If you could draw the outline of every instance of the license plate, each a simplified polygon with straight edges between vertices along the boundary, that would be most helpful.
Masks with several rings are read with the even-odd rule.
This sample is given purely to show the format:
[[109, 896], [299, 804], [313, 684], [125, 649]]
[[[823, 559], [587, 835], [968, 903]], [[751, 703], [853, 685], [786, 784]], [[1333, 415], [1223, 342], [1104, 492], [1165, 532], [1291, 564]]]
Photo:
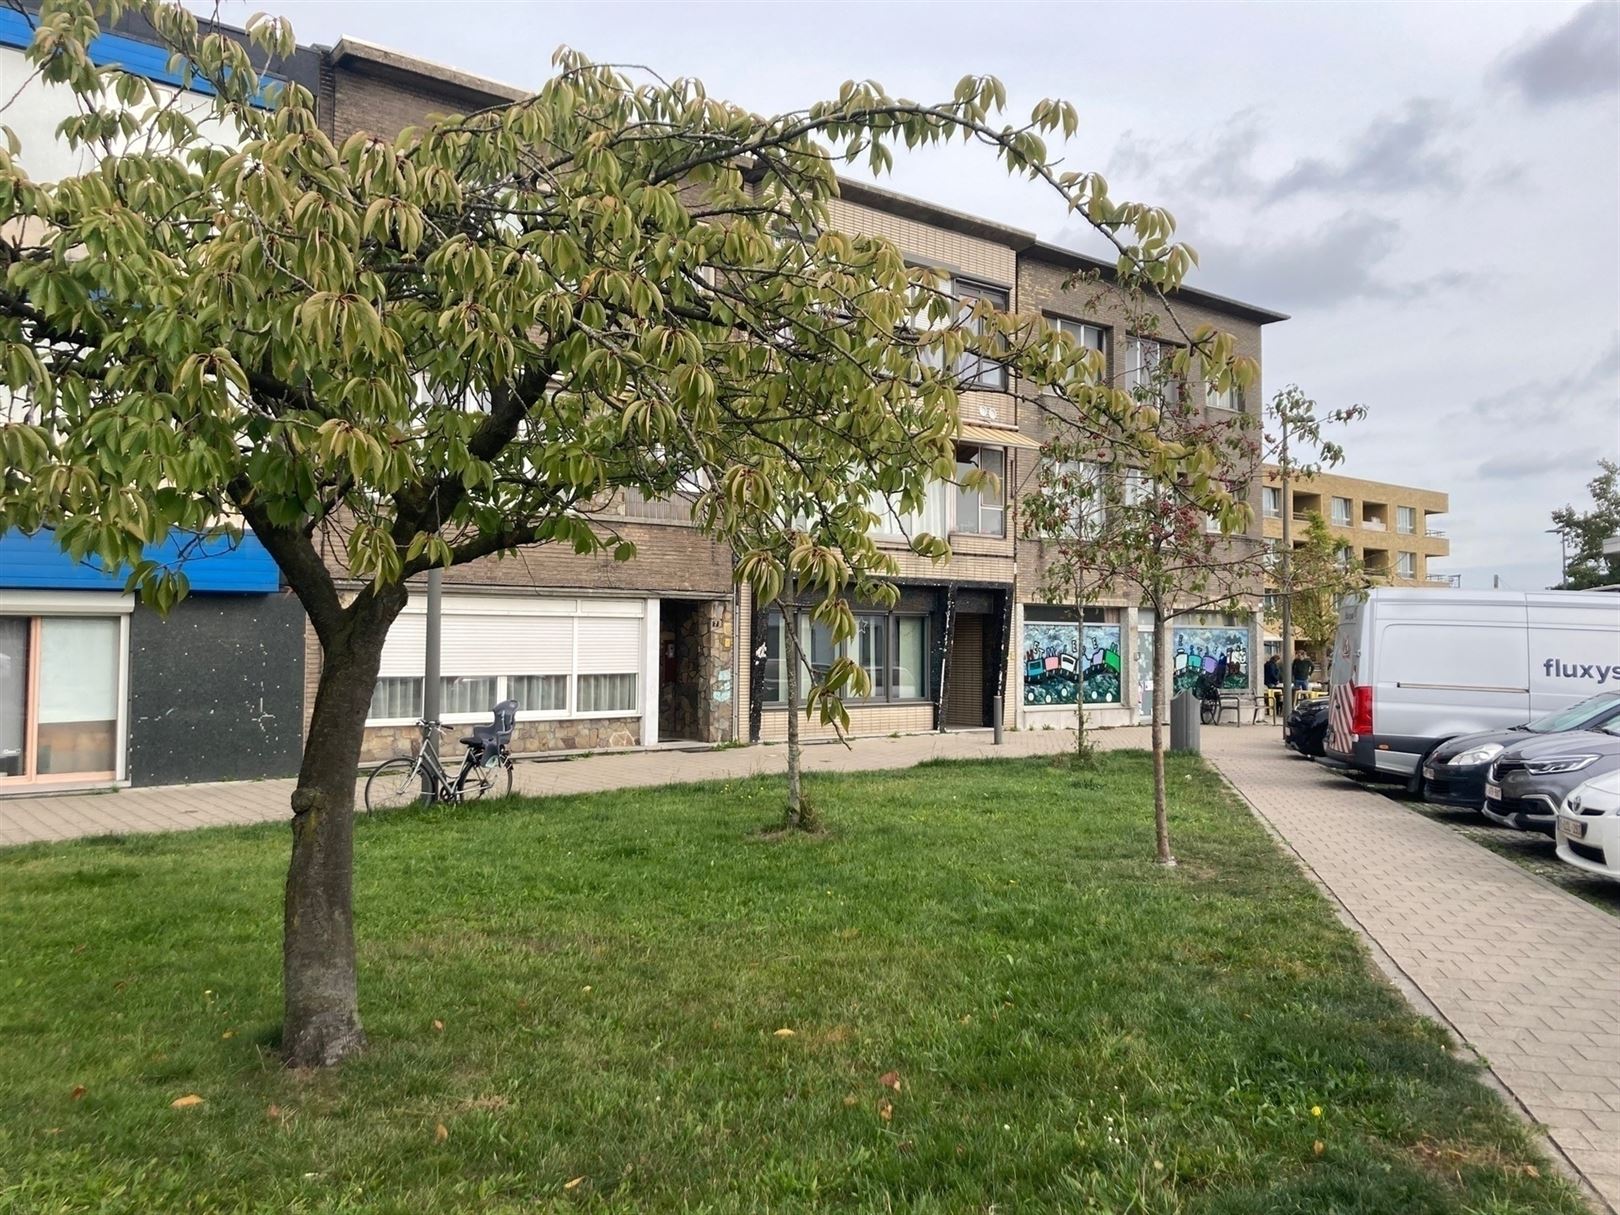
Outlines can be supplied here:
[[1434, 767], [1426, 765], [1423, 769], [1423, 776], [1425, 780], [1436, 780], [1436, 772]]
[[1560, 819], [1558, 823], [1558, 832], [1568, 838], [1574, 840], [1581, 840], [1585, 837], [1587, 825], [1584, 821]]
[[1502, 796], [1502, 790], [1499, 784], [1492, 782], [1487, 782], [1485, 786], [1485, 795], [1488, 800], [1501, 800]]

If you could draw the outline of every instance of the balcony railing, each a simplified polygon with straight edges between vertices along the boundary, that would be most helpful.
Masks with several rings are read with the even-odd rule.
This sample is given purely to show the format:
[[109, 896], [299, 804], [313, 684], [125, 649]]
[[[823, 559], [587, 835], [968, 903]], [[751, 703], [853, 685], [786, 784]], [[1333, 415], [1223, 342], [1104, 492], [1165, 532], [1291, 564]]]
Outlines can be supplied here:
[[1426, 528], [1424, 534], [1428, 537], [1444, 538], [1447, 534], [1445, 530], [1434, 528]]
[[1381, 520], [1368, 518], [1364, 518], [1360, 525], [1362, 530], [1382, 532], [1386, 530], [1386, 524]]

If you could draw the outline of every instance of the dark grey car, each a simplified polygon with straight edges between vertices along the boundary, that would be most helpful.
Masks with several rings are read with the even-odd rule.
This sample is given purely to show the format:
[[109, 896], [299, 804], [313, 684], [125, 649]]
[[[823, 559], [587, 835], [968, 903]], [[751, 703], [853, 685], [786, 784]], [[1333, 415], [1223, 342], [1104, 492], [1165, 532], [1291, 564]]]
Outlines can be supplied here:
[[1591, 778], [1620, 769], [1620, 721], [1612, 721], [1598, 728], [1541, 737], [1508, 748], [1492, 763], [1487, 776], [1483, 814], [1494, 822], [1522, 830], [1535, 830], [1553, 834], [1557, 808], [1574, 788]]
[[1620, 718], [1620, 690], [1601, 692], [1555, 712], [1511, 729], [1474, 733], [1455, 737], [1439, 745], [1423, 760], [1421, 794], [1426, 802], [1480, 809], [1485, 799], [1484, 788], [1491, 762], [1508, 749], [1542, 736], [1576, 730], [1592, 730]]

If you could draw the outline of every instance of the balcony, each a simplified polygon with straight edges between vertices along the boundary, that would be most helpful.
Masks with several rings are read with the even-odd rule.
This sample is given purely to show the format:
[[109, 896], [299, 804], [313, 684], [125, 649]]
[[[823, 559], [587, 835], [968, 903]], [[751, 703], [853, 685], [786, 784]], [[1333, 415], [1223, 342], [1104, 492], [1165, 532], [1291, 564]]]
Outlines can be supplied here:
[[1360, 525], [1361, 529], [1367, 531], [1382, 532], [1386, 531], [1386, 525], [1382, 519], [1368, 518], [1364, 517]]
[[1446, 530], [1435, 528], [1426, 528], [1424, 533], [1426, 537], [1437, 538], [1443, 538], [1447, 536]]
[[1439, 573], [1427, 573], [1424, 579], [1426, 583], [1434, 585], [1444, 585], [1452, 587], [1460, 587], [1460, 575]]

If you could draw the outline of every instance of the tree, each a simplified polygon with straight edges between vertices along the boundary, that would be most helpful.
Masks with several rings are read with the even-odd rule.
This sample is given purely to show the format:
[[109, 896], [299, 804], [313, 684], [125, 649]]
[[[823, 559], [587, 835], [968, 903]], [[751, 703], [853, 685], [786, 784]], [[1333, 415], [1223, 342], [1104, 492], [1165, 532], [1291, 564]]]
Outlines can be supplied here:
[[1048, 601], [1066, 603], [1074, 609], [1076, 640], [1075, 700], [1076, 706], [1076, 762], [1085, 763], [1092, 757], [1086, 736], [1085, 623], [1085, 610], [1105, 589], [1091, 571], [1088, 550], [1102, 529], [1104, 508], [1102, 478], [1103, 461], [1112, 455], [1089, 436], [1060, 435], [1045, 446], [1034, 491], [1025, 497], [1020, 514], [1024, 535], [1038, 544], [1041, 595]]
[[1587, 484], [1594, 504], [1591, 510], [1579, 513], [1572, 505], [1553, 511], [1552, 520], [1565, 552], [1561, 579], [1556, 589], [1579, 590], [1620, 583], [1620, 549], [1605, 549], [1605, 544], [1620, 535], [1620, 464], [1610, 459], [1600, 459], [1598, 476]]
[[[1134, 409], [1115, 416], [1103, 410], [1103, 426], [1060, 401], [1047, 406], [1050, 439], [1044, 444], [1041, 483], [1021, 504], [1030, 530], [1043, 535], [1047, 583], [1126, 591], [1152, 612], [1155, 665], [1151, 728], [1157, 862], [1169, 866], [1176, 864], [1170, 841], [1165, 766], [1170, 621], [1193, 612], [1257, 600], [1261, 586], [1264, 548], [1243, 534], [1249, 524], [1248, 488], [1258, 473], [1259, 448], [1251, 415], [1218, 416], [1195, 403], [1188, 392], [1192, 380], [1214, 394], [1237, 394], [1256, 377], [1254, 361], [1235, 356], [1228, 337], [1199, 331], [1180, 343], [1137, 337], [1124, 372]], [[1116, 286], [1127, 312], [1127, 331], [1141, 336], [1157, 332], [1162, 319], [1133, 284]], [[1141, 451], [1173, 453], [1181, 458], [1173, 469], [1138, 458]]]
[[[321, 674], [292, 803], [292, 845], [284, 903], [282, 1052], [292, 1065], [331, 1065], [362, 1046], [351, 899], [354, 776], [384, 640], [419, 575], [543, 544], [634, 557], [601, 510], [622, 489], [656, 498], [694, 484], [699, 525], [735, 552], [737, 573], [767, 605], [792, 581], [837, 639], [854, 632], [848, 594], [894, 571], [869, 537], [873, 493], [918, 504], [928, 478], [952, 476], [959, 360], [994, 356], [1025, 381], [1144, 441], [1139, 459], [1157, 475], [1175, 481], [1196, 457], [1156, 443], [1137, 401], [1098, 382], [1096, 365], [1022, 322], [977, 305], [965, 312], [885, 240], [839, 232], [828, 221], [840, 161], [887, 168], [895, 150], [959, 139], [987, 147], [1006, 169], [1041, 184], [1117, 246], [1120, 277], [1171, 290], [1193, 262], [1162, 210], [1110, 199], [1101, 176], [1057, 170], [1041, 135], [1075, 130], [1073, 107], [1043, 100], [1024, 124], [1005, 124], [1001, 83], [971, 76], [938, 105], [896, 100], [868, 81], [802, 111], [764, 117], [708, 96], [698, 82], [626, 73], [559, 51], [556, 73], [529, 99], [380, 138], [360, 133], [336, 147], [321, 129], [308, 91], [261, 77], [264, 62], [294, 47], [284, 20], [255, 18], [251, 52], [168, 0], [49, 0], [28, 53], [42, 78], [81, 100], [59, 137], [101, 153], [90, 172], [50, 184], [31, 181], [18, 163], [15, 135], [0, 154], [0, 372], [12, 397], [0, 429], [0, 528], [51, 529], [67, 553], [129, 568], [129, 586], [161, 611], [186, 592], [185, 573], [143, 559], [143, 546], [174, 533], [210, 536], [252, 529], [302, 603], [322, 651]], [[211, 111], [179, 106], [144, 79], [92, 64], [86, 50], [103, 20], [127, 8], [144, 15], [187, 76], [208, 82]], [[197, 124], [212, 116], [241, 136], [235, 147], [209, 142]], [[836, 717], [842, 669], [810, 693]], [[944, 540], [919, 535], [915, 548], [942, 557]]]
[[[1265, 407], [1259, 461], [1277, 469], [1281, 501], [1281, 542], [1278, 552], [1275, 583], [1280, 612], [1280, 633], [1285, 674], [1294, 652], [1293, 611], [1295, 584], [1292, 568], [1294, 557], [1292, 534], [1293, 513], [1291, 482], [1311, 477], [1324, 468], [1336, 466], [1345, 458], [1342, 446], [1322, 433], [1324, 424], [1343, 425], [1366, 418], [1368, 408], [1359, 404], [1341, 408], [1319, 415], [1317, 402], [1292, 383], [1279, 391]], [[1283, 715], [1292, 713], [1294, 686], [1291, 676], [1283, 679]]]
[[1345, 598], [1362, 594], [1372, 583], [1362, 563], [1348, 543], [1334, 536], [1320, 512], [1310, 512], [1305, 540], [1292, 548], [1290, 566], [1292, 622], [1297, 634], [1311, 652], [1319, 658], [1331, 647], [1338, 624], [1340, 604]]

